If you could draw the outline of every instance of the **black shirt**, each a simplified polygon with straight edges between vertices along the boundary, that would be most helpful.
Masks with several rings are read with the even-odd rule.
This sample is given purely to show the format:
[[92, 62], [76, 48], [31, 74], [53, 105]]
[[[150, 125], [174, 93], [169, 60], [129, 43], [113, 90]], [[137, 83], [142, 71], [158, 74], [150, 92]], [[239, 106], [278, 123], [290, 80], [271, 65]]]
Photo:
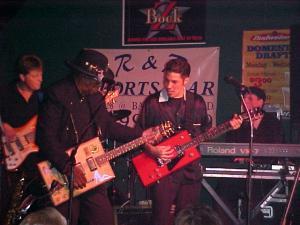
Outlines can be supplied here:
[[15, 128], [19, 127], [23, 125], [28, 121], [35, 115], [38, 113], [39, 105], [39, 96], [38, 92], [34, 92], [30, 98], [28, 102], [25, 100], [17, 89], [16, 82], [13, 82], [7, 86], [0, 89], [0, 110], [2, 121], [10, 125]]
[[[264, 113], [264, 118], [263, 116], [262, 120], [257, 129], [254, 129], [254, 135], [253, 142], [256, 143], [283, 143], [283, 134], [280, 122], [277, 118], [270, 113]], [[248, 143], [250, 139], [250, 126], [249, 122], [243, 122], [240, 128], [236, 130], [229, 132], [228, 133], [226, 137], [226, 142], [244, 143]]]

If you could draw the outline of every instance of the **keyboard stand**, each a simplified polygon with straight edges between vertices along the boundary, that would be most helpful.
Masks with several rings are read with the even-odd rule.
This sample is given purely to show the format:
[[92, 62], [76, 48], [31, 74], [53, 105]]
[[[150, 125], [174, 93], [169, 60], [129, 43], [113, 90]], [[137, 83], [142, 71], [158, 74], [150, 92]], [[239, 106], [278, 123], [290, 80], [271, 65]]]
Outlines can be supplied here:
[[[289, 192], [287, 184], [284, 184], [284, 181], [279, 180], [266, 196], [261, 200], [253, 210], [252, 213], [251, 218], [253, 218], [262, 210], [263, 213], [265, 217], [272, 216], [273, 212], [270, 210], [272, 210], [268, 204], [272, 202], [281, 203], [286, 203], [287, 201], [287, 197]], [[279, 193], [283, 188], [284, 194], [281, 194]]]
[[243, 221], [236, 218], [232, 212], [227, 206], [224, 202], [211, 186], [203, 177], [202, 182], [202, 184], [203, 186], [213, 198], [219, 205], [224, 211], [232, 221], [234, 224], [232, 225], [243, 225]]
[[[289, 190], [288, 186], [284, 181], [280, 180], [274, 185], [274, 186], [266, 195], [257, 205], [257, 206], [252, 209], [251, 218], [253, 218], [258, 215], [262, 208], [263, 209], [262, 213], [263, 211], [264, 216], [271, 216], [271, 207], [267, 205], [272, 202], [281, 203], [286, 203]], [[236, 217], [234, 214], [224, 202], [221, 198], [206, 180], [204, 177], [202, 180], [202, 185], [215, 201], [223, 210], [231, 220], [233, 223], [233, 225], [245, 225], [245, 221], [241, 219]], [[285, 194], [283, 194], [278, 193], [283, 189], [284, 193]]]

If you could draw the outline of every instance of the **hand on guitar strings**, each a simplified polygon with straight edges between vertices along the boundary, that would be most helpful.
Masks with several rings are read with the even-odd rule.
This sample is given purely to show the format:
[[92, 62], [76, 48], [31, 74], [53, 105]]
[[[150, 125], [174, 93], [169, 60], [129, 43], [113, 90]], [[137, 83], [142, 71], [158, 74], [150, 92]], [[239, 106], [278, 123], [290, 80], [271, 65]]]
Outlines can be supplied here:
[[142, 135], [145, 139], [146, 137], [146, 143], [148, 143], [152, 145], [158, 144], [163, 138], [163, 137], [160, 131], [160, 126], [156, 126], [154, 127], [149, 128], [145, 130], [144, 130]]
[[87, 182], [87, 180], [82, 170], [77, 166], [75, 166], [74, 169], [74, 188], [77, 189], [81, 189], [85, 187]]
[[148, 153], [150, 153], [153, 157], [158, 158], [164, 161], [167, 161], [175, 157], [176, 156], [176, 152], [172, 146], [154, 146], [150, 144], [146, 143], [148, 144], [145, 144], [145, 149], [146, 149]]
[[5, 138], [7, 142], [11, 142], [16, 140], [16, 132], [14, 128], [12, 127], [7, 123], [3, 123], [3, 130]]
[[238, 114], [234, 114], [233, 118], [229, 121], [230, 124], [233, 129], [235, 130], [239, 128], [240, 128], [241, 124], [242, 124], [243, 120]]

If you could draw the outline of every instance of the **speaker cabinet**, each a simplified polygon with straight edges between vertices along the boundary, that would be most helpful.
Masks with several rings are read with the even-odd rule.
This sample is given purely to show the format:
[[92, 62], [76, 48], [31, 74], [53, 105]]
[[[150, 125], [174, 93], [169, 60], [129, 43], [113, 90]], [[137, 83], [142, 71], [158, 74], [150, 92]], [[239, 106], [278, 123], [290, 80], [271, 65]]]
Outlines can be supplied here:
[[129, 206], [127, 207], [114, 207], [115, 225], [152, 225], [151, 223], [151, 219], [152, 211], [150, 207], [133, 206]]

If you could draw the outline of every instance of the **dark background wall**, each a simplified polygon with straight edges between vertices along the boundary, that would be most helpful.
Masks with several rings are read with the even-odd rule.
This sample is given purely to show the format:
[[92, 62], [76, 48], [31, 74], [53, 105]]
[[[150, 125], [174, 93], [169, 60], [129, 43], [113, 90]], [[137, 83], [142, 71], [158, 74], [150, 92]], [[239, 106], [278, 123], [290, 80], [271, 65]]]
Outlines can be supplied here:
[[[64, 64], [64, 60], [73, 58], [81, 48], [121, 48], [122, 14], [122, 0], [29, 0], [24, 2], [13, 18], [9, 20], [0, 32], [0, 83], [10, 81], [14, 75], [13, 70], [14, 62], [19, 55], [25, 53], [35, 53], [43, 59], [45, 64], [45, 70], [44, 85], [47, 86], [67, 74], [67, 69]], [[277, 28], [284, 29], [300, 23], [300, 1], [296, 0], [207, 0], [206, 31], [207, 44], [196, 47], [220, 46], [221, 50], [220, 58], [219, 87], [217, 122], [225, 121], [235, 112], [239, 111], [239, 101], [231, 87], [224, 83], [223, 78], [230, 73], [241, 80], [242, 46], [242, 34], [244, 30], [270, 29]]]

